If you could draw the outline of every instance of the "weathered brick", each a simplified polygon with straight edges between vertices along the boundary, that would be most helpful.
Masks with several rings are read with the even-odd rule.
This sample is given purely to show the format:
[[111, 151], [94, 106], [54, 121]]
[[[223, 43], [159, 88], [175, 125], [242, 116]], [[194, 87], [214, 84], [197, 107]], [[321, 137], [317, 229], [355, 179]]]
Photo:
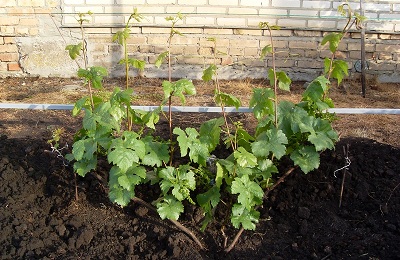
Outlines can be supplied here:
[[225, 66], [228, 65], [232, 65], [234, 62], [233, 58], [230, 56], [224, 56], [226, 57], [222, 57], [221, 61], [221, 65]]
[[0, 61], [5, 62], [18, 61], [19, 57], [20, 56], [16, 53], [0, 53]]
[[0, 37], [0, 45], [3, 45], [4, 43], [4, 37]]
[[322, 21], [313, 19], [309, 20], [308, 21], [308, 26], [309, 28], [320, 29], [327, 29], [329, 30], [333, 28], [341, 28], [337, 25], [337, 21], [331, 20], [326, 20]]
[[6, 9], [8, 14], [13, 15], [22, 15], [33, 14], [35, 13], [35, 9], [32, 7], [10, 7]]
[[213, 54], [213, 48], [211, 47], [200, 47], [199, 50], [199, 54], [205, 56], [212, 56]]
[[33, 28], [29, 28], [29, 35], [31, 36], [35, 36], [39, 34], [39, 29], [36, 27], [31, 27]]
[[143, 36], [136, 36], [134, 37], [132, 36], [128, 38], [127, 41], [128, 44], [143, 44], [147, 43], [147, 37]]
[[393, 60], [393, 53], [381, 52], [379, 53], [378, 54], [378, 59], [381, 60]]
[[178, 0], [147, 0], [147, 4], [162, 5], [172, 4], [176, 4], [176, 1]]
[[[113, 11], [111, 10], [104, 10], [103, 6], [99, 5], [100, 6], [90, 5], [85, 5], [83, 6], [76, 6], [74, 9], [74, 13], [88, 13], [86, 12], [90, 11], [95, 14], [100, 13], [104, 13], [102, 12], [108, 13]], [[119, 10], [115, 10], [114, 12], [119, 12]]]
[[262, 1], [246, 0], [241, 0], [240, 3], [241, 6], [247, 6], [264, 7], [264, 8], [267, 7], [269, 5], [268, 1]]
[[7, 71], [7, 63], [5, 62], [0, 62], [0, 71], [2, 72]]
[[148, 44], [161, 45], [167, 45], [168, 43], [168, 36], [163, 36], [165, 37], [159, 36], [152, 36], [152, 35], [148, 37]]
[[246, 24], [246, 19], [244, 18], [233, 18], [227, 17], [229, 18], [217, 18], [217, 25], [220, 26], [245, 26]]
[[18, 25], [19, 21], [19, 18], [14, 16], [7, 16], [3, 17], [0, 17], [0, 25], [3, 26]]
[[[274, 40], [274, 42], [273, 43], [275, 48], [288, 48], [289, 42], [288, 40], [283, 41], [281, 40]], [[271, 44], [270, 40], [261, 40], [259, 44], [260, 44], [260, 48], [263, 48], [268, 45], [272, 45]]]
[[188, 16], [186, 19], [187, 23], [194, 25], [204, 26], [209, 25], [214, 25], [216, 22], [216, 18], [207, 16]]
[[398, 53], [400, 52], [400, 48], [397, 42], [397, 44], [392, 43], [394, 44], [386, 43], [388, 44], [376, 44], [376, 46], [375, 47], [377, 52], [387, 52]]
[[85, 33], [88, 34], [110, 34], [112, 33], [111, 28], [108, 28], [105, 27], [101, 28], [85, 28]]
[[20, 63], [15, 62], [11, 62], [7, 64], [7, 70], [10, 71], [20, 71], [21, 69], [20, 65], [18, 64]]
[[230, 47], [229, 49], [229, 53], [230, 55], [239, 56], [244, 56], [244, 48], [234, 48]]
[[318, 46], [318, 42], [314, 41], [301, 41], [298, 40], [294, 41], [289, 41], [289, 48], [293, 48], [310, 49], [316, 49]]
[[80, 5], [85, 4], [85, 0], [63, 0], [64, 2], [64, 4], [69, 5]]
[[314, 59], [310, 60], [298, 60], [297, 63], [297, 67], [302, 68], [313, 68], [315, 69], [324, 67], [323, 66], [323, 61], [321, 60], [317, 60]]
[[178, 6], [168, 5], [170, 6], [166, 6], [166, 13], [173, 14], [177, 14], [178, 12], [182, 14], [189, 14], [194, 13], [196, 12], [196, 8], [193, 6]]
[[284, 7], [300, 7], [301, 1], [295, 0], [288, 0], [284, 1], [280, 0], [272, 0], [272, 6], [275, 7], [283, 8]]
[[0, 6], [4, 7], [8, 7], [17, 6], [17, 0], [0, 0]]
[[30, 7], [41, 6], [45, 6], [45, 0], [18, 0], [18, 6], [26, 6]]
[[228, 13], [231, 15], [235, 14], [242, 15], [254, 15], [258, 14], [258, 10], [255, 8], [243, 8], [231, 7], [229, 8], [228, 9]]
[[277, 25], [279, 26], [286, 27], [302, 28], [306, 27], [307, 20], [296, 19], [290, 18], [292, 19], [278, 19]]
[[165, 45], [161, 45], [163, 46], [154, 46], [154, 52], [158, 54], [160, 54], [168, 50], [168, 47]]
[[0, 26], [0, 33], [4, 34], [5, 35], [10, 35], [14, 34], [14, 27], [12, 26]]
[[[178, 5], [193, 5], [194, 3], [194, 1], [192, 0], [178, 0]], [[207, 4], [207, 0], [196, 0], [195, 3], [196, 6], [202, 5], [206, 5]]]
[[184, 56], [177, 56], [176, 59], [178, 64], [189, 64], [200, 65], [204, 65], [205, 63], [204, 57], [200, 56], [194, 56], [190, 57]]
[[16, 26], [15, 29], [15, 34], [20, 35], [25, 35], [23, 36], [29, 35], [29, 28], [25, 27]]
[[149, 27], [143, 27], [142, 29], [142, 33], [145, 34], [169, 34], [170, 32], [170, 28], [165, 28]]
[[239, 65], [242, 65], [250, 67], [264, 67], [265, 65], [265, 61], [259, 59], [253, 58], [246, 58], [238, 61]]
[[299, 37], [321, 37], [322, 35], [320, 31], [301, 30], [294, 30], [293, 35]]
[[172, 38], [171, 44], [174, 45], [197, 45], [199, 42], [199, 38], [195, 37], [194, 38], [185, 36], [176, 36]]
[[395, 70], [396, 66], [396, 63], [394, 62], [390, 63], [392, 62], [377, 61], [379, 62], [371, 62], [369, 65], [369, 70], [384, 71], [391, 71]]
[[94, 23], [97, 24], [124, 24], [124, 18], [123, 16], [105, 15], [97, 15], [99, 16], [94, 16]]
[[258, 29], [233, 29], [234, 36], [235, 35], [245, 35], [258, 36], [262, 36], [262, 30]]
[[15, 43], [15, 38], [13, 37], [6, 37], [8, 36], [4, 37], [3, 36], [4, 44], [11, 44]]
[[35, 18], [20, 18], [19, 25], [22, 26], [37, 26], [38, 24], [38, 20]]
[[316, 50], [305, 50], [304, 53], [304, 57], [309, 58], [318, 58], [319, 56], [319, 52]]
[[39, 7], [35, 7], [34, 9], [34, 13], [37, 14], [43, 15], [44, 14], [50, 14], [52, 13], [52, 9], [50, 8]]
[[155, 50], [154, 46], [146, 45], [140, 45], [139, 48], [139, 52], [144, 53], [154, 53], [155, 51]]
[[112, 5], [116, 2], [113, 0], [86, 0], [86, 4], [93, 5]]
[[258, 48], [250, 48], [252, 47], [248, 48], [246, 47], [244, 50], [244, 55], [247, 56], [259, 56]]
[[205, 28], [204, 30], [204, 34], [209, 35], [232, 35], [233, 33], [233, 29], [217, 29], [209, 28]]
[[0, 53], [17, 53], [18, 51], [17, 45], [13, 44], [3, 44], [5, 45], [0, 45]]
[[[116, 0], [116, 4], [121, 5], [128, 5], [132, 4], [132, 0]], [[143, 5], [145, 4], [145, 0], [135, 0], [135, 2], [133, 2], [137, 5]]]
[[185, 46], [184, 49], [184, 54], [187, 55], [198, 55], [199, 53], [199, 47], [195, 46]]
[[258, 40], [244, 39], [233, 39], [231, 40], [230, 41], [230, 47], [236, 48], [241, 47], [241, 48], [248, 47], [253, 47], [258, 48], [259, 46], [259, 42]]
[[229, 5], [231, 6], [238, 5], [239, 0], [223, 0], [225, 1], [217, 0], [209, 0], [209, 5]]
[[331, 7], [331, 1], [307, 1], [303, 0], [302, 3], [303, 8], [312, 9], [326, 9]]

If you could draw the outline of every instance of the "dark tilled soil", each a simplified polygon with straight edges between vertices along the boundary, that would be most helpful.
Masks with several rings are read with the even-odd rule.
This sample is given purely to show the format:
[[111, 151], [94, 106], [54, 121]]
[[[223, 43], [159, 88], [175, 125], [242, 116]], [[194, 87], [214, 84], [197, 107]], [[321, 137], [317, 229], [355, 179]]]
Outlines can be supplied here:
[[[223, 252], [225, 241], [229, 244], [238, 232], [224, 222], [212, 223], [204, 233], [199, 232], [199, 211], [191, 206], [179, 221], [192, 230], [207, 249], [202, 250], [184, 233], [169, 222], [160, 220], [158, 216], [146, 207], [132, 202], [128, 207], [122, 209], [110, 203], [106, 193], [108, 167], [105, 160], [96, 171], [76, 180], [70, 166], [63, 166], [63, 160], [52, 153], [48, 142], [52, 129], [63, 127], [65, 139], [70, 141], [79, 126], [79, 118], [72, 119], [69, 111], [0, 110], [0, 259], [233, 259], [398, 259], [400, 254], [400, 132], [398, 115], [339, 115], [339, 120], [333, 124], [342, 136], [334, 151], [326, 151], [321, 156], [321, 164], [318, 170], [306, 175], [296, 170], [271, 193], [261, 209], [261, 218], [255, 232], [245, 231], [232, 251], [228, 255]], [[76, 86], [77, 82], [71, 79], [54, 79], [9, 78], [0, 80], [0, 102], [45, 103], [70, 103], [86, 93], [79, 90], [64, 90], [66, 85]], [[357, 82], [345, 89], [347, 93], [334, 88], [332, 95], [337, 107], [360, 107], [397, 108], [400, 101], [399, 84], [383, 85], [371, 85], [368, 89], [366, 98], [360, 98]], [[159, 81], [142, 80], [135, 87], [141, 105], [158, 104], [162, 92]], [[177, 113], [175, 117], [176, 125], [196, 127], [209, 116]], [[245, 100], [255, 85], [251, 82], [226, 82], [224, 87], [237, 93]], [[188, 98], [188, 105], [210, 105], [212, 89], [206, 85], [198, 88], [199, 97]], [[139, 196], [150, 203], [157, 193], [156, 189], [144, 186], [136, 191]], [[298, 84], [291, 93], [283, 96], [288, 99], [298, 100], [304, 84]], [[253, 129], [254, 122], [249, 115], [236, 115], [246, 128]], [[167, 124], [161, 122], [155, 134], [161, 136], [165, 135]], [[334, 171], [349, 163], [343, 151], [344, 147], [348, 150], [350, 165], [347, 170]], [[78, 202], [75, 196], [75, 180], [78, 187]], [[281, 170], [285, 171], [291, 165], [284, 165]]]
[[[105, 176], [103, 169], [77, 180], [79, 201], [75, 201], [74, 176], [69, 166], [63, 166], [63, 162], [49, 151], [45, 138], [25, 139], [12, 139], [2, 136], [0, 142], [0, 251], [1, 259], [212, 259], [398, 259], [400, 249], [400, 149], [392, 146], [361, 138], [345, 138], [338, 143], [336, 150], [323, 153], [319, 170], [306, 175], [296, 172], [270, 194], [261, 211], [261, 220], [255, 232], [245, 231], [234, 249], [227, 255], [222, 251], [224, 242], [223, 230], [230, 242], [235, 233], [229, 226], [222, 229], [222, 223], [213, 223], [205, 233], [198, 232], [195, 209], [183, 216], [182, 223], [193, 230], [207, 248], [202, 250], [185, 234], [166, 221], [161, 221], [158, 216], [144, 207], [133, 203], [124, 209], [118, 208], [109, 202], [102, 183], [94, 174]], [[342, 205], [339, 209], [340, 196], [344, 171], [333, 172], [347, 164], [342, 148], [348, 146], [350, 163], [343, 186]], [[145, 187], [140, 193], [146, 197], [146, 191], [153, 192]]]

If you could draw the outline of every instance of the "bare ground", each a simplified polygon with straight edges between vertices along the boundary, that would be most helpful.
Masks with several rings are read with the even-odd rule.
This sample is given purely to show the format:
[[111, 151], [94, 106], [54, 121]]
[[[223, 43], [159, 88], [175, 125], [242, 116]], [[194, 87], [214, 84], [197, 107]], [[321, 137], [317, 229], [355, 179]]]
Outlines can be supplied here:
[[[105, 192], [105, 184], [94, 176], [99, 175], [106, 179], [107, 165], [102, 165], [93, 173], [84, 178], [78, 178], [79, 201], [75, 200], [74, 188], [75, 180], [70, 167], [64, 166], [62, 160], [49, 151], [50, 147], [46, 142], [50, 137], [51, 130], [60, 127], [65, 128], [65, 142], [69, 141], [79, 126], [79, 118], [72, 118], [69, 111], [51, 111], [5, 110], [0, 111], [0, 250], [2, 259], [77, 259], [81, 258], [106, 259], [397, 259], [400, 254], [400, 137], [399, 115], [339, 115], [334, 127], [342, 134], [335, 151], [328, 151], [322, 154], [320, 169], [306, 175], [296, 172], [271, 193], [261, 209], [261, 220], [255, 232], [245, 231], [234, 250], [227, 255], [221, 251], [225, 236], [230, 242], [236, 231], [224, 223], [215, 223], [202, 234], [198, 229], [198, 217], [195, 208], [185, 213], [181, 221], [195, 232], [207, 249], [202, 251], [190, 238], [143, 206], [133, 203], [122, 209], [110, 203]], [[0, 102], [41, 103], [71, 103], [86, 94], [78, 79], [40, 78], [0, 78]], [[400, 108], [400, 84], [368, 84], [366, 99], [360, 96], [360, 82], [346, 82], [346, 88], [333, 88], [331, 95], [337, 107]], [[161, 80], [138, 79], [132, 84], [138, 97], [136, 105], [156, 105], [162, 97]], [[246, 103], [253, 87], [266, 85], [262, 80], [222, 81], [224, 90], [238, 95]], [[197, 82], [198, 96], [188, 98], [188, 105], [197, 106], [212, 105], [212, 86]], [[189, 114], [176, 114], [176, 125], [197, 126], [207, 117], [219, 115]], [[298, 101], [304, 83], [295, 83], [291, 93], [283, 93], [282, 98]], [[350, 165], [346, 171], [333, 172], [346, 164], [343, 148], [349, 148]], [[150, 199], [155, 191], [144, 187], [137, 192], [145, 199]], [[251, 128], [253, 122], [250, 115], [233, 115]], [[105, 82], [108, 92], [115, 85], [123, 86], [118, 79]], [[161, 135], [164, 128], [161, 121], [159, 129]], [[340, 197], [343, 203], [339, 208]]]

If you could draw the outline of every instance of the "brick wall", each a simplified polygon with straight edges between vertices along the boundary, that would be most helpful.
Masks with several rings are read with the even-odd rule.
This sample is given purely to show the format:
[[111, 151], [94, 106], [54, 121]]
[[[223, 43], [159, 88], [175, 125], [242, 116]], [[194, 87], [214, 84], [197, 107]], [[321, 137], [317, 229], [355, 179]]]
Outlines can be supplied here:
[[23, 73], [23, 70], [20, 65], [21, 54], [19, 51], [19, 46], [17, 40], [18, 37], [36, 37], [39, 33], [39, 16], [43, 14], [50, 14], [60, 3], [59, 1], [51, 0], [0, 0], [0, 75], [17, 75]]
[[[282, 26], [282, 30], [274, 31], [274, 38], [278, 59], [277, 66], [288, 72], [294, 79], [307, 80], [318, 75], [321, 71], [323, 58], [330, 54], [326, 48], [319, 45], [326, 31], [336, 30], [344, 26], [345, 20], [338, 15], [337, 8], [344, 1], [334, 0], [223, 0], [60, 0], [56, 1], [42, 0], [0, 0], [0, 6], [5, 6], [4, 10], [0, 8], [0, 26], [1, 30], [0, 45], [0, 75], [9, 75], [22, 72], [26, 75], [57, 76], [73, 76], [76, 72], [76, 64], [69, 59], [64, 50], [66, 44], [76, 43], [80, 37], [75, 13], [91, 11], [94, 13], [85, 27], [88, 40], [90, 65], [106, 66], [114, 77], [124, 73], [121, 66], [117, 64], [122, 55], [121, 46], [111, 42], [112, 35], [123, 27], [134, 7], [146, 18], [141, 22], [134, 25], [128, 45], [129, 54], [145, 60], [148, 64], [144, 75], [150, 77], [167, 77], [165, 68], [158, 69], [151, 65], [159, 54], [166, 50], [166, 46], [170, 23], [165, 21], [165, 17], [181, 12], [186, 16], [177, 26], [184, 36], [176, 36], [172, 47], [174, 76], [181, 77], [200, 78], [203, 69], [212, 61], [213, 46], [206, 38], [216, 37], [219, 51], [227, 54], [218, 56], [218, 62], [221, 66], [220, 76], [227, 78], [250, 77], [265, 77], [267, 68], [271, 66], [270, 58], [265, 61], [259, 60], [260, 51], [269, 41], [265, 31], [258, 30], [257, 26], [260, 21], [265, 21]], [[399, 81], [400, 29], [400, 0], [373, 1], [364, 4], [365, 14], [369, 20], [366, 25], [366, 50], [370, 68], [368, 73], [382, 81]], [[348, 61], [351, 67], [360, 57], [360, 34], [353, 31], [339, 49], [339, 56]], [[359, 1], [349, 1], [353, 9], [359, 9]], [[49, 17], [48, 12], [52, 12], [53, 22]]]

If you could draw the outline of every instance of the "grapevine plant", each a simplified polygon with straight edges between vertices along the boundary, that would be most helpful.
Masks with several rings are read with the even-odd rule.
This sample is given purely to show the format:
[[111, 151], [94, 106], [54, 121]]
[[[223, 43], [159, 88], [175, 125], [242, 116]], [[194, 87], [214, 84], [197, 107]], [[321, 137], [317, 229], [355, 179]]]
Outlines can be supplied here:
[[[76, 135], [72, 151], [67, 157], [73, 164], [74, 171], [82, 177], [96, 169], [99, 157], [105, 157], [110, 165], [108, 180], [108, 195], [111, 201], [123, 207], [132, 201], [141, 203], [157, 211], [161, 218], [170, 220], [195, 240], [199, 246], [204, 247], [193, 233], [177, 222], [187, 203], [199, 206], [205, 214], [200, 228], [203, 232], [214, 220], [217, 210], [225, 216], [224, 225], [230, 224], [239, 231], [225, 251], [231, 251], [243, 230], [255, 230], [260, 216], [259, 208], [272, 190], [297, 168], [306, 174], [319, 167], [321, 151], [334, 148], [338, 135], [331, 125], [334, 117], [325, 111], [334, 105], [328, 94], [332, 78], [340, 82], [347, 74], [347, 64], [334, 58], [337, 48], [350, 26], [352, 12], [345, 3], [340, 10], [348, 15], [349, 22], [343, 31], [327, 34], [322, 41], [323, 45], [328, 44], [332, 55], [324, 61], [324, 73], [309, 84], [299, 103], [279, 100], [279, 90], [289, 91], [291, 82], [286, 73], [275, 68], [275, 53], [272, 34], [278, 27], [263, 22], [258, 26], [269, 34], [270, 43], [261, 50], [261, 60], [271, 54], [272, 66], [267, 73], [271, 87], [254, 88], [250, 102], [257, 125], [251, 132], [244, 128], [240, 122], [232, 122], [224, 111], [227, 106], [239, 107], [241, 103], [239, 99], [219, 89], [216, 57], [219, 53], [214, 45], [214, 63], [204, 70], [203, 80], [213, 82], [215, 87], [214, 100], [222, 108], [222, 116], [202, 123], [199, 128], [172, 126], [171, 98], [176, 95], [184, 105], [186, 95], [193, 95], [197, 92], [192, 82], [186, 79], [172, 82], [170, 49], [174, 35], [182, 35], [174, 26], [183, 18], [181, 14], [166, 19], [172, 23], [168, 44], [168, 50], [160, 55], [156, 62], [158, 68], [164, 59], [168, 58], [169, 80], [163, 82], [164, 99], [156, 110], [149, 112], [133, 110], [131, 104], [133, 90], [128, 85], [129, 65], [142, 70], [144, 63], [128, 56], [126, 49], [126, 40], [130, 33], [129, 24], [131, 18], [139, 21], [140, 15], [135, 10], [123, 31], [115, 35], [113, 39], [124, 46], [124, 58], [120, 63], [126, 65], [127, 85], [124, 91], [116, 87], [108, 100], [92, 94], [77, 101], [73, 110], [74, 117], [83, 110], [82, 128]], [[100, 67], [89, 67], [78, 69], [78, 76], [84, 79], [89, 88], [101, 89], [106, 70]], [[162, 140], [152, 135], [163, 109], [168, 103], [169, 140]], [[136, 197], [135, 189], [141, 184], [159, 186], [160, 193], [158, 198], [150, 204]], [[86, 54], [85, 39], [81, 43], [67, 47], [73, 59]], [[172, 164], [172, 156], [188, 157], [188, 163], [177, 165]], [[224, 158], [218, 158], [216, 150], [225, 145], [230, 155]], [[288, 159], [292, 165], [285, 169]], [[360, 17], [356, 15], [355, 22], [359, 21]], [[209, 39], [215, 43], [217, 39]]]

